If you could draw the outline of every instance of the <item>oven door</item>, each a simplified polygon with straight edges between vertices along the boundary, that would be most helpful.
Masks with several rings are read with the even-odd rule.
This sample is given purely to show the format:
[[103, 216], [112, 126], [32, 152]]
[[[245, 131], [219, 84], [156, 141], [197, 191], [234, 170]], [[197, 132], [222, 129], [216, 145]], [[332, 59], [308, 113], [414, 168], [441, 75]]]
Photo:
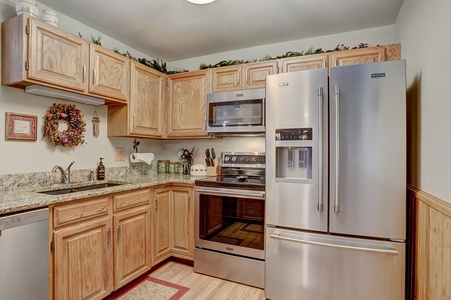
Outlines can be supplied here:
[[196, 186], [195, 203], [195, 244], [196, 248], [216, 251], [228, 254], [236, 255], [255, 259], [264, 260], [264, 227], [265, 191], [244, 190], [228, 188], [214, 188], [210, 187]]

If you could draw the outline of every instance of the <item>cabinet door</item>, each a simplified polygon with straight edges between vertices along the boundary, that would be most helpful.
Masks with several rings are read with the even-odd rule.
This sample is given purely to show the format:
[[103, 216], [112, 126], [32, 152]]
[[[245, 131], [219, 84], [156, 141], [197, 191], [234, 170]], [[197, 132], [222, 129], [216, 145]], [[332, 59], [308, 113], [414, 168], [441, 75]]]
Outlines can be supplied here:
[[94, 44], [90, 44], [90, 75], [89, 92], [95, 94], [127, 102], [129, 95], [128, 87], [129, 85], [130, 63], [128, 58], [124, 56], [107, 49]]
[[109, 217], [103, 217], [90, 222], [71, 226], [54, 233], [54, 291], [55, 299], [102, 299], [113, 291], [112, 283], [112, 274], [113, 270], [111, 261], [113, 250], [111, 238], [111, 222]]
[[194, 251], [194, 221], [193, 192], [193, 188], [187, 187], [180, 187], [174, 186], [172, 189], [172, 223], [173, 227], [172, 238], [172, 251], [174, 255], [189, 259], [193, 259]]
[[242, 89], [246, 89], [265, 88], [266, 82], [266, 76], [269, 75], [276, 74], [278, 67], [278, 61], [266, 61], [264, 62], [245, 64], [242, 65], [242, 83], [241, 85]]
[[327, 67], [328, 58], [328, 54], [318, 54], [314, 55], [302, 56], [291, 58], [280, 59], [281, 71], [282, 73], [300, 71]]
[[89, 43], [85, 40], [70, 34], [56, 27], [40, 21], [34, 18], [29, 18], [30, 28], [29, 36], [28, 67], [28, 78], [48, 84], [83, 92], [87, 91], [87, 69], [89, 61]]
[[169, 84], [170, 96], [168, 112], [167, 137], [203, 137], [208, 136], [206, 129], [206, 100], [207, 94], [210, 90], [209, 78], [210, 70], [201, 70], [190, 72], [177, 74], [169, 76]]
[[115, 214], [113, 223], [115, 230], [114, 239], [115, 251], [114, 268], [115, 272], [114, 289], [116, 290], [149, 270], [151, 266], [151, 245], [150, 240], [151, 236], [150, 232], [151, 228], [150, 223], [150, 207], [149, 205], [140, 208], [127, 210], [120, 213]]
[[152, 253], [153, 257], [153, 265], [169, 257], [171, 253], [171, 234], [170, 203], [170, 187], [165, 187], [163, 188], [158, 188], [154, 190], [153, 217], [153, 249]]
[[141, 64], [133, 61], [131, 65], [131, 86], [130, 109], [130, 122], [131, 134], [147, 136], [162, 137], [162, 130], [164, 122], [164, 110], [163, 104], [165, 94], [164, 92], [167, 76]]
[[216, 68], [211, 69], [212, 83], [212, 92], [232, 91], [236, 91], [241, 89], [241, 66], [229, 66]]
[[329, 60], [330, 58], [329, 65], [330, 67], [356, 64], [360, 64], [385, 61], [385, 47], [381, 46], [375, 46], [377, 47], [372, 47], [333, 52], [329, 56]]

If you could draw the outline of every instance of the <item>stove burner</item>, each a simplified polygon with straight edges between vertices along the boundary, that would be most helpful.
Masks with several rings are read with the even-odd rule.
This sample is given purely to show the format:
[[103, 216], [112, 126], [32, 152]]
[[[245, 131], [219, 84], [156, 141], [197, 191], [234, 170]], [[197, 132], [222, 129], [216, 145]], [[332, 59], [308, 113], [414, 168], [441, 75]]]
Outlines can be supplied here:
[[236, 177], [238, 180], [238, 182], [248, 182], [247, 178], [249, 177], [245, 176], [238, 176]]

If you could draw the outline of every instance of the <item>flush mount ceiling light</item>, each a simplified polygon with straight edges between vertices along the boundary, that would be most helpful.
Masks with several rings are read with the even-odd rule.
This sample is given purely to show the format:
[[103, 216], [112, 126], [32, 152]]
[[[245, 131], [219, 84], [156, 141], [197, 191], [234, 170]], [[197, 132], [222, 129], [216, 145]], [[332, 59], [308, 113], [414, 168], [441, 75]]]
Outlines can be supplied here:
[[216, 0], [186, 0], [189, 2], [196, 4], [208, 4], [213, 2]]
[[43, 96], [60, 99], [67, 100], [80, 103], [92, 105], [104, 105], [106, 100], [99, 98], [93, 97], [85, 95], [82, 95], [70, 92], [47, 87], [38, 85], [31, 85], [26, 87], [25, 92], [31, 94]]

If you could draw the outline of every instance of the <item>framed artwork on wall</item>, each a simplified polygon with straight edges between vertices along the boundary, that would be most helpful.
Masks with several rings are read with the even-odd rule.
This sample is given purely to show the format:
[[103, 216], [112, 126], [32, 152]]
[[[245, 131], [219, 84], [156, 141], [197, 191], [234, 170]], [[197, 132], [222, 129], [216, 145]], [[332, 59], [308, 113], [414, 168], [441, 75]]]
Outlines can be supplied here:
[[6, 135], [5, 133], [6, 140], [21, 140], [36, 141], [37, 137], [37, 116], [8, 112], [6, 112], [6, 125], [5, 123]]

